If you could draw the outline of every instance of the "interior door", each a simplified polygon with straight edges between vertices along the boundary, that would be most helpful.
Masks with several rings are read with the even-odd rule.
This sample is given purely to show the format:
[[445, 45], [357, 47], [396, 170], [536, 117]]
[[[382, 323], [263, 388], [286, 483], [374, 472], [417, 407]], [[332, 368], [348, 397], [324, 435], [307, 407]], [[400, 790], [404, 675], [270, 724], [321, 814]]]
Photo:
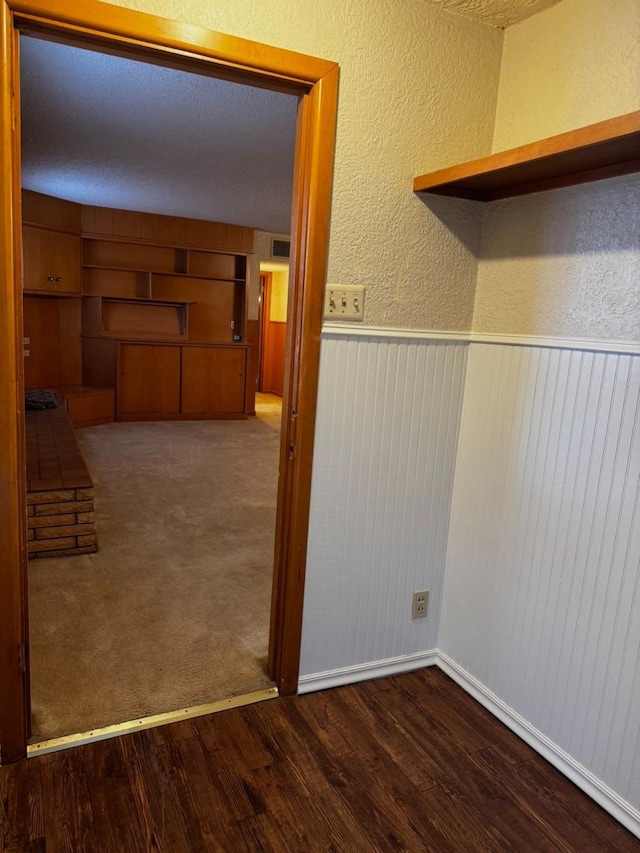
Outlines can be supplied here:
[[271, 272], [262, 272], [261, 277], [262, 292], [261, 311], [261, 344], [259, 384], [260, 391], [283, 396], [284, 388], [286, 337], [286, 323], [274, 319], [272, 309], [273, 277]]

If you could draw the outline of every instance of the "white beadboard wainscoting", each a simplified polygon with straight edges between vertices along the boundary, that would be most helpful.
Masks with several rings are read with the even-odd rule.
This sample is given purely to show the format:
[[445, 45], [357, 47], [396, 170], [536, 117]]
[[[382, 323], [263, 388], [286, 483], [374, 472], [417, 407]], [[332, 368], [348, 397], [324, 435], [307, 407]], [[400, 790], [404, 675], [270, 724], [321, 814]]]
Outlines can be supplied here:
[[433, 643], [441, 649], [441, 666], [521, 734], [576, 781], [636, 834], [640, 834], [640, 395], [640, 356], [626, 353], [481, 343], [470, 344], [450, 522], [441, 631]]
[[[323, 331], [314, 458], [299, 689], [303, 692], [431, 664], [437, 643], [450, 506], [464, 382], [468, 336], [406, 332], [340, 329]], [[412, 592], [429, 589], [428, 617], [411, 620]]]

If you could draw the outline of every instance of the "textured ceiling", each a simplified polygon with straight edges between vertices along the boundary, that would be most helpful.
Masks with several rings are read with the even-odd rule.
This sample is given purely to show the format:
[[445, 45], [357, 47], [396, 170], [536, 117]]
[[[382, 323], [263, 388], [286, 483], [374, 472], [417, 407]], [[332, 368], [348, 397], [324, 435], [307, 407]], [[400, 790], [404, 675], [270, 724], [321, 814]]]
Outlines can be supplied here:
[[297, 98], [290, 96], [23, 36], [21, 41], [22, 149], [23, 187], [80, 202], [234, 223], [281, 233], [289, 233]]
[[[279, 233], [289, 232], [296, 109], [295, 97], [30, 38], [21, 38], [23, 162], [23, 185], [27, 188], [81, 202], [236, 223]], [[553, 5], [561, 0], [429, 0], [433, 5], [497, 26], [505, 27]]]
[[433, 5], [443, 7], [466, 17], [483, 21], [498, 27], [508, 27], [560, 2], [562, 0], [429, 0]]

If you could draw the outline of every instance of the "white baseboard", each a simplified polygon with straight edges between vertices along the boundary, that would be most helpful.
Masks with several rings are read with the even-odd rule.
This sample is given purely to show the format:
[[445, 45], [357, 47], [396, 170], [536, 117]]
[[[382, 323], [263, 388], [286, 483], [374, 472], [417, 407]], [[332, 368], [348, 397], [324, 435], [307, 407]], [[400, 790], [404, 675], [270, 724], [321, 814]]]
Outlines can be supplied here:
[[441, 669], [477, 701], [609, 813], [635, 836], [640, 838], [640, 812], [552, 741], [451, 658], [440, 650], [432, 650], [302, 676], [298, 679], [298, 693], [303, 694], [377, 678], [390, 676], [435, 665]]
[[515, 733], [601, 806], [632, 833], [640, 839], [640, 812], [622, 798], [519, 714], [500, 699], [490, 690], [443, 652], [438, 651], [436, 655], [436, 664], [461, 687]]
[[302, 694], [331, 688], [377, 678], [386, 677], [426, 667], [435, 665], [437, 661], [437, 649], [400, 656], [313, 674], [299, 677], [298, 684], [298, 693]]

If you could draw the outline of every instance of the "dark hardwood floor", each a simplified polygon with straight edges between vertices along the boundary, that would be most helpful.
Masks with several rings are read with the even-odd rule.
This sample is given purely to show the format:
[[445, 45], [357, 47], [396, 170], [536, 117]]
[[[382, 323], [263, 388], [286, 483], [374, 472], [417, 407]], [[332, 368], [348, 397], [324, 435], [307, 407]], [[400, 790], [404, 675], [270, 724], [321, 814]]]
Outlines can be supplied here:
[[414, 673], [290, 699], [280, 699], [133, 734], [0, 768], [0, 851], [131, 853], [138, 851], [303, 851], [617, 851], [640, 851], [640, 842], [435, 668]]

